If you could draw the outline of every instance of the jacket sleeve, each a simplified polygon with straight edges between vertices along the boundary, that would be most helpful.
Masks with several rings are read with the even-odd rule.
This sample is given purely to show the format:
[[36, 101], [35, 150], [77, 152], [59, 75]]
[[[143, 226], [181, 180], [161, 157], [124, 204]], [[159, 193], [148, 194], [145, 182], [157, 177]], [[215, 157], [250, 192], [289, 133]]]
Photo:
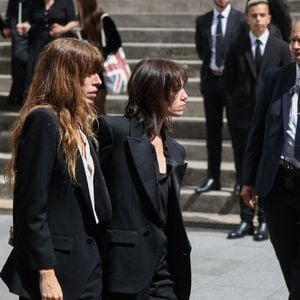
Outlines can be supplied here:
[[268, 108], [270, 101], [269, 96], [269, 89], [272, 89], [272, 73], [267, 71], [265, 77], [263, 85], [260, 93], [257, 100], [251, 124], [246, 147], [242, 171], [242, 185], [248, 185], [253, 186], [255, 185], [256, 175], [258, 167], [262, 152], [263, 146], [265, 127], [265, 121]]
[[196, 27], [195, 38], [196, 50], [198, 55], [200, 59], [203, 59], [203, 55], [202, 38], [201, 32], [203, 25], [201, 23], [201, 17], [198, 17], [196, 20]]
[[14, 216], [15, 246], [19, 260], [30, 269], [40, 269], [52, 266], [56, 264], [51, 235], [47, 221], [47, 211], [48, 191], [52, 173], [57, 155], [57, 151], [59, 140], [58, 124], [53, 113], [48, 110], [36, 109], [27, 116], [23, 129], [17, 154], [16, 179], [14, 193]]

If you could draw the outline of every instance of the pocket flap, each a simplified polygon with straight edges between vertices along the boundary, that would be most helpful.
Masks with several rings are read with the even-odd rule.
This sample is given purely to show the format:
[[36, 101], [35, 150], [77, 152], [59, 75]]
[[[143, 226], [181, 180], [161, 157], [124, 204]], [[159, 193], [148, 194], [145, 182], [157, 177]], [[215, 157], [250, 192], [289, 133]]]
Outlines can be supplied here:
[[52, 235], [52, 237], [53, 245], [54, 249], [61, 250], [71, 251], [73, 248], [74, 240], [73, 238], [68, 236]]
[[110, 229], [108, 230], [107, 231], [107, 236], [106, 234], [107, 241], [115, 243], [130, 244], [135, 244], [137, 243], [138, 233], [135, 231], [126, 231]]

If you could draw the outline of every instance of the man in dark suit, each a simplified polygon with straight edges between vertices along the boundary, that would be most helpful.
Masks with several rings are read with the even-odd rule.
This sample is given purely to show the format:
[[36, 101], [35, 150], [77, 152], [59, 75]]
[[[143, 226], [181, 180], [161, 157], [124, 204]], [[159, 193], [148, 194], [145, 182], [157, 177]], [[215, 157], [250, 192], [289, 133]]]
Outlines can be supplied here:
[[300, 21], [293, 26], [291, 37], [291, 47], [295, 62], [279, 69], [267, 71], [260, 95], [259, 95], [250, 129], [244, 161], [242, 180], [243, 186], [241, 194], [246, 204], [255, 209], [257, 203], [256, 196], [263, 200], [263, 205], [270, 234], [270, 238], [273, 245], [283, 273], [290, 295], [289, 299], [300, 299], [300, 288], [299, 284], [300, 276], [299, 228], [300, 218], [300, 155], [299, 151], [300, 135], [299, 105], [300, 69]]
[[227, 108], [228, 97], [226, 95], [224, 87], [224, 63], [228, 50], [239, 34], [239, 29], [244, 22], [244, 14], [231, 7], [229, 0], [214, 0], [215, 8], [211, 11], [197, 18], [195, 39], [198, 56], [203, 62], [201, 70], [201, 79], [200, 88], [204, 98], [204, 104], [206, 119], [207, 149], [208, 159], [207, 179], [200, 186], [195, 189], [196, 193], [205, 192], [211, 190], [220, 190], [221, 186], [220, 181], [220, 168], [221, 160], [222, 138], [223, 114], [224, 107]]
[[[289, 45], [283, 41], [271, 35], [268, 28], [271, 19], [267, 0], [249, 0], [246, 13], [250, 31], [238, 40], [230, 49], [226, 62], [225, 75], [227, 88], [230, 98], [228, 111], [230, 132], [232, 137], [232, 142], [237, 173], [238, 182], [240, 185], [241, 175], [241, 171], [249, 128], [255, 105], [257, 94], [261, 87], [265, 70], [286, 65], [290, 62], [290, 54]], [[248, 234], [253, 234], [254, 230], [253, 221], [255, 214], [254, 210], [245, 205], [240, 196], [240, 210], [241, 222], [237, 228], [228, 234], [228, 239], [240, 238]], [[254, 240], [261, 241], [268, 238], [268, 232], [262, 207], [258, 206], [258, 213], [259, 227], [254, 236]]]

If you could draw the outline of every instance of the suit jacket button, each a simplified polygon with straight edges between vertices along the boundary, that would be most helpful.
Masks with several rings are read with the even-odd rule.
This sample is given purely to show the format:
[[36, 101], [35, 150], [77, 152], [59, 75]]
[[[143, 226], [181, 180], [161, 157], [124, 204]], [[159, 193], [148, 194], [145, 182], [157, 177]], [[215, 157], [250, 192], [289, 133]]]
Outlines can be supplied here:
[[93, 243], [93, 239], [91, 238], [87, 238], [86, 242], [88, 243], [86, 244], [92, 244]]

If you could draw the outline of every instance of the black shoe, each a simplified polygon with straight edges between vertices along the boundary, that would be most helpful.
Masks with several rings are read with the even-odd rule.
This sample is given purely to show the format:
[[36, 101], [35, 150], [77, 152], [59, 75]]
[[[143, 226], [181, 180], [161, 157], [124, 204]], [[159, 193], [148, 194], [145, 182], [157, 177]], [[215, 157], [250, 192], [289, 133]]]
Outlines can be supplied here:
[[240, 195], [240, 192], [241, 188], [239, 184], [237, 183], [235, 183], [233, 191], [233, 195], [237, 197], [241, 196]]
[[254, 231], [254, 228], [252, 223], [250, 223], [242, 221], [239, 225], [238, 228], [230, 232], [227, 237], [229, 239], [236, 239], [241, 238], [247, 235], [253, 235]]
[[268, 239], [269, 238], [269, 234], [267, 226], [268, 225], [264, 222], [260, 224], [258, 228], [255, 232], [253, 238], [256, 241], [263, 241]]
[[207, 192], [211, 190], [219, 190], [221, 189], [220, 184], [221, 183], [217, 182], [212, 178], [208, 178], [202, 185], [196, 188], [195, 189], [195, 193], [200, 193]]

